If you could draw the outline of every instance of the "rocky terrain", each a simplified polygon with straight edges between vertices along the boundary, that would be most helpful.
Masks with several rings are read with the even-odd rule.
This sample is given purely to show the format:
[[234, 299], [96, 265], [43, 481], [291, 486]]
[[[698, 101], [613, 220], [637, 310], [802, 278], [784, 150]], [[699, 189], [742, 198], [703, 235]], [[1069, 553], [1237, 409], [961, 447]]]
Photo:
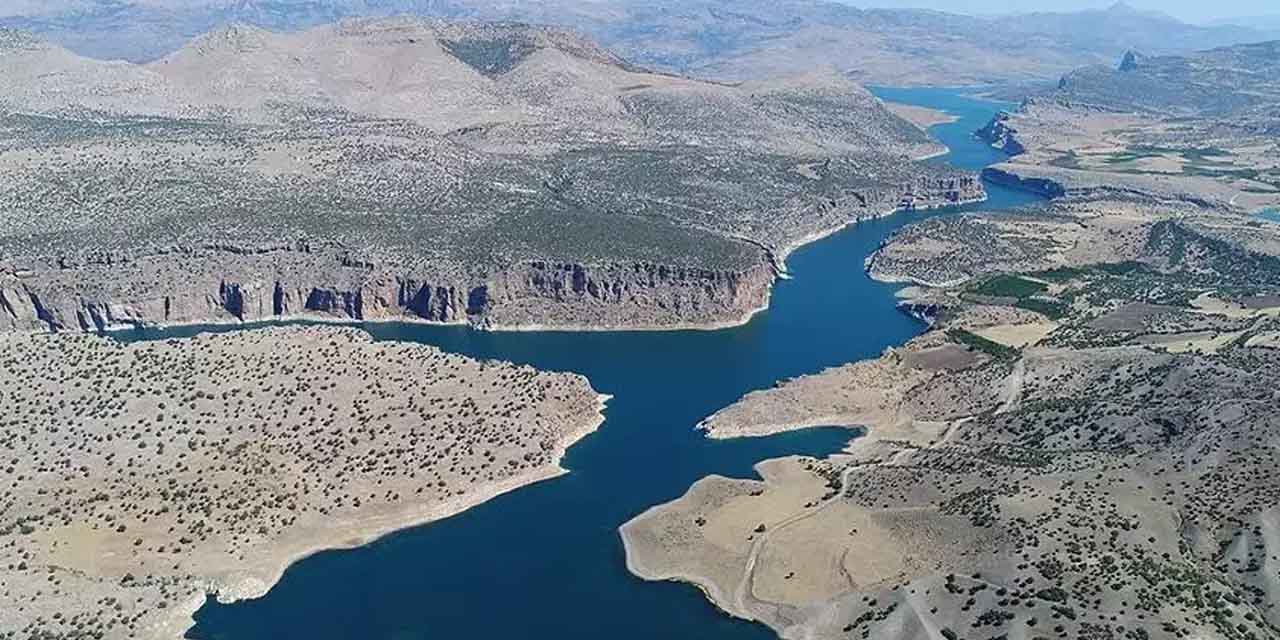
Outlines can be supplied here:
[[1182, 225], [1206, 233], [1219, 234], [1224, 229], [1261, 237], [1267, 228], [1249, 220], [1207, 212], [1194, 205], [1153, 205], [1144, 197], [1094, 199], [1072, 196], [998, 215], [982, 212], [936, 218], [904, 228], [867, 260], [866, 269], [875, 279], [888, 282], [905, 282], [931, 287], [952, 287], [991, 273], [1044, 271], [1101, 262], [1125, 262], [1142, 258], [1151, 225], [1174, 218]]
[[1190, 25], [1160, 14], [1140, 11], [1124, 4], [1069, 13], [1018, 12], [1000, 16], [974, 16], [925, 10], [856, 8], [844, 3], [809, 0], [779, 2], [714, 0], [642, 2], [631, 0], [541, 0], [507, 3], [461, 0], [51, 0], [26, 7], [0, 8], [0, 25], [41, 33], [81, 54], [104, 59], [155, 60], [179, 48], [189, 39], [224, 24], [242, 22], [280, 31], [297, 31], [347, 18], [407, 14], [439, 18], [514, 21], [570, 26], [587, 33], [632, 60], [648, 66], [705, 77], [758, 78], [832, 66], [858, 80], [874, 84], [960, 86], [1051, 78], [1077, 67], [1111, 60], [1132, 47], [1152, 53], [1176, 53], [1276, 37], [1280, 30], [1266, 21], [1208, 26]]
[[225, 601], [262, 595], [292, 561], [323, 548], [358, 545], [396, 529], [450, 515], [505, 491], [557, 475], [563, 451], [602, 422], [603, 400], [581, 376], [540, 372], [524, 366], [479, 361], [408, 343], [377, 343], [356, 328], [284, 327], [125, 345], [99, 336], [0, 333], [0, 396], [6, 409], [0, 430], [5, 455], [0, 467], [0, 638], [172, 638], [180, 635], [208, 593]]
[[217, 322], [304, 315], [360, 319], [398, 318], [494, 327], [679, 327], [739, 322], [766, 303], [779, 261], [794, 244], [860, 219], [900, 209], [976, 200], [985, 195], [976, 176], [910, 160], [941, 151], [921, 129], [895, 116], [864, 89], [837, 75], [821, 74], [731, 85], [648, 72], [568, 31], [553, 28], [395, 19], [347, 21], [283, 35], [241, 25], [220, 29], [149, 65], [91, 61], [23, 32], [0, 31], [0, 328], [90, 330], [144, 323]]
[[1280, 638], [1277, 570], [1276, 404], [1280, 365], [1280, 227], [1224, 214], [1144, 208], [1147, 202], [1070, 199], [1040, 211], [1002, 217], [967, 216], [927, 222], [900, 233], [868, 263], [873, 276], [933, 284], [910, 290], [904, 308], [932, 320], [932, 330], [877, 359], [845, 365], [750, 394], [702, 423], [712, 437], [752, 436], [817, 425], [866, 426], [844, 454], [825, 459], [785, 458], [759, 465], [760, 480], [706, 477], [679, 499], [641, 514], [622, 528], [630, 570], [645, 579], [692, 581], [728, 613], [765, 623], [786, 638]]
[[988, 170], [989, 178], [1056, 196], [1067, 194], [1141, 194], [1160, 201], [1193, 203], [1206, 208], [1229, 208], [1251, 212], [1280, 203], [1280, 165], [1277, 161], [1277, 134], [1280, 130], [1280, 81], [1275, 64], [1280, 58], [1280, 41], [1219, 48], [1181, 56], [1148, 56], [1131, 50], [1115, 67], [1091, 66], [1066, 74], [1056, 88], [1029, 99], [1017, 112], [1000, 116], [980, 133], [994, 144], [1020, 156]]

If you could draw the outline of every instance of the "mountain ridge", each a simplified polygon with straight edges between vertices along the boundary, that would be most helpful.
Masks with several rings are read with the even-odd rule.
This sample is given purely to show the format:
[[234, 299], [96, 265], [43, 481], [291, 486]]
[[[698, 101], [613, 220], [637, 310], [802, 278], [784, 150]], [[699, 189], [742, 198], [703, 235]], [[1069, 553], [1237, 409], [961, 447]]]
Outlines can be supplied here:
[[1280, 39], [1268, 41], [1222, 46], [1181, 55], [1149, 55], [1140, 51], [1128, 51], [1116, 66], [1090, 66], [1064, 75], [1056, 89], [1046, 95], [1049, 99], [1094, 105], [1117, 110], [1165, 111], [1170, 110], [1199, 115], [1228, 116], [1248, 109], [1275, 103], [1280, 97], [1280, 75], [1276, 71], [1274, 63], [1280, 56]]
[[245, 0], [235, 3], [148, 3], [103, 0], [79, 6], [79, 11], [0, 18], [0, 23], [46, 34], [74, 51], [94, 57], [150, 61], [170, 53], [189, 38], [221, 24], [243, 21], [279, 31], [296, 31], [350, 17], [382, 17], [401, 14], [456, 20], [510, 21], [567, 26], [587, 34], [634, 63], [665, 71], [740, 79], [794, 73], [820, 61], [833, 62], [826, 53], [834, 49], [849, 52], [834, 62], [850, 77], [876, 84], [981, 84], [1055, 77], [1073, 68], [1111, 60], [1134, 47], [1154, 54], [1186, 51], [1265, 38], [1267, 30], [1231, 25], [1199, 26], [1119, 6], [1104, 10], [978, 17], [923, 10], [863, 9], [832, 2], [802, 0], [726, 3], [719, 0], [643, 3], [626, 0], [550, 0], [498, 5], [471, 0]]

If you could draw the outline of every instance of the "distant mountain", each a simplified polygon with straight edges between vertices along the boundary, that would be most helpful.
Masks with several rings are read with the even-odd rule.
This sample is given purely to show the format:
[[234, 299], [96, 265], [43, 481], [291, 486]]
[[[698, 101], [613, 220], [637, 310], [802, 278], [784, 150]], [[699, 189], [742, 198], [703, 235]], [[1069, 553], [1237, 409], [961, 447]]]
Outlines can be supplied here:
[[861, 9], [825, 0], [532, 0], [506, 3], [473, 0], [79, 0], [50, 5], [51, 9], [32, 15], [0, 18], [0, 24], [39, 33], [79, 53], [93, 57], [151, 61], [172, 52], [192, 37], [228, 23], [250, 24], [277, 31], [295, 31], [348, 17], [405, 14], [452, 19], [502, 20], [567, 26], [585, 32], [633, 62], [666, 70], [732, 79], [750, 79], [834, 67], [862, 82], [888, 84], [980, 84], [1050, 78], [1084, 65], [1108, 63], [1132, 48], [1154, 54], [1176, 53], [1268, 39], [1266, 29], [1232, 25], [1196, 26], [1119, 4], [1107, 10], [977, 17], [922, 10]]
[[1266, 40], [1272, 35], [1263, 29], [1233, 25], [1199, 26], [1188, 24], [1162, 13], [1138, 10], [1124, 3], [1118, 3], [1107, 9], [1082, 11], [1071, 13], [1035, 13], [999, 18], [995, 20], [1011, 32], [1035, 36], [1058, 35], [1063, 45], [1097, 53], [1117, 52], [1127, 49], [1135, 49], [1157, 54], [1185, 52], [1233, 44]]
[[238, 22], [201, 35], [167, 56], [145, 64], [87, 59], [23, 31], [0, 29], [0, 114], [7, 110], [69, 118], [161, 117], [269, 124], [358, 119], [408, 121], [442, 134], [458, 133], [493, 144], [579, 144], [581, 139], [608, 140], [619, 146], [644, 142], [659, 146], [694, 140], [723, 147], [755, 145], [771, 150], [800, 148], [865, 152], [880, 151], [888, 141], [905, 155], [922, 155], [936, 150], [926, 134], [889, 113], [868, 91], [836, 73], [812, 73], [790, 79], [729, 85], [655, 73], [629, 63], [575, 31], [551, 27], [398, 17], [349, 19], [296, 32], [276, 32]]
[[1209, 26], [1236, 26], [1262, 30], [1274, 33], [1280, 34], [1280, 13], [1267, 15], [1238, 17], [1217, 20], [1207, 23]]
[[84, 58], [25, 32], [0, 29], [0, 112], [10, 108], [48, 115], [60, 115], [72, 112], [144, 113], [151, 116], [176, 117], [184, 115], [189, 99], [173, 87], [161, 76], [144, 68], [122, 62], [106, 62]]
[[1274, 110], [1274, 105], [1280, 104], [1280, 40], [1216, 48], [1184, 55], [1147, 56], [1137, 52], [1128, 52], [1117, 67], [1092, 66], [1066, 74], [1049, 96], [1059, 101], [1108, 109], [1215, 117], [1244, 115], [1259, 110]]

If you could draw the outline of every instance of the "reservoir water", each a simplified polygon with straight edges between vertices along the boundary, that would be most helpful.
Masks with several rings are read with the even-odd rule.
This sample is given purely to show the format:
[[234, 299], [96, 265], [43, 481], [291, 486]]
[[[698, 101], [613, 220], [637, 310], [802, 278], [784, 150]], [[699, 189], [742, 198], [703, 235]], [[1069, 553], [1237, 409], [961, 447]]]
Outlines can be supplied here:
[[[294, 564], [264, 598], [227, 605], [210, 602], [200, 609], [189, 637], [208, 640], [297, 639], [315, 640], [544, 639], [550, 640], [763, 639], [776, 637], [766, 627], [733, 619], [714, 609], [692, 585], [643, 582], [627, 573], [617, 527], [646, 508], [679, 496], [695, 481], [711, 473], [754, 478], [753, 465], [764, 459], [794, 454], [827, 455], [840, 449], [857, 433], [838, 428], [812, 429], [767, 438], [712, 442], [692, 428], [701, 419], [752, 390], [771, 387], [776, 381], [876, 355], [917, 335], [925, 327], [895, 309], [895, 286], [870, 281], [862, 262], [894, 230], [927, 217], [974, 209], [997, 210], [1036, 199], [989, 184], [989, 203], [940, 211], [903, 213], [857, 225], [796, 251], [787, 262], [794, 279], [778, 282], [770, 308], [744, 326], [719, 331], [486, 333], [463, 328], [402, 324], [371, 324], [364, 327], [378, 339], [416, 341], [475, 357], [500, 359], [585, 374], [597, 390], [613, 395], [602, 428], [570, 449], [563, 463], [569, 475], [511, 492], [449, 519], [407, 529], [356, 549], [324, 551]], [[937, 161], [977, 170], [1004, 157], [972, 136], [1003, 104], [980, 101], [941, 89], [879, 90], [882, 98], [948, 111], [960, 119], [932, 130], [952, 151]], [[148, 339], [235, 328], [199, 327], [140, 331], [135, 337]]]

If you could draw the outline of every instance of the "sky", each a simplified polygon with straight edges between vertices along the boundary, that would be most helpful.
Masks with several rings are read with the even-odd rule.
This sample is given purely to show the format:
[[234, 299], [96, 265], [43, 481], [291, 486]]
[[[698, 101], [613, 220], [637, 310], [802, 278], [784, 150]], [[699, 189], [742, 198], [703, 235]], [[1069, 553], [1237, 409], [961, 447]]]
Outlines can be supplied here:
[[[910, 7], [927, 8], [960, 13], [987, 14], [1042, 11], [1074, 11], [1086, 9], [1104, 9], [1114, 4], [1115, 0], [851, 0], [850, 3], [862, 7]], [[1273, 0], [1127, 0], [1127, 4], [1137, 9], [1159, 11], [1189, 22], [1201, 23], [1221, 19], [1273, 15], [1280, 15], [1280, 2]]]

